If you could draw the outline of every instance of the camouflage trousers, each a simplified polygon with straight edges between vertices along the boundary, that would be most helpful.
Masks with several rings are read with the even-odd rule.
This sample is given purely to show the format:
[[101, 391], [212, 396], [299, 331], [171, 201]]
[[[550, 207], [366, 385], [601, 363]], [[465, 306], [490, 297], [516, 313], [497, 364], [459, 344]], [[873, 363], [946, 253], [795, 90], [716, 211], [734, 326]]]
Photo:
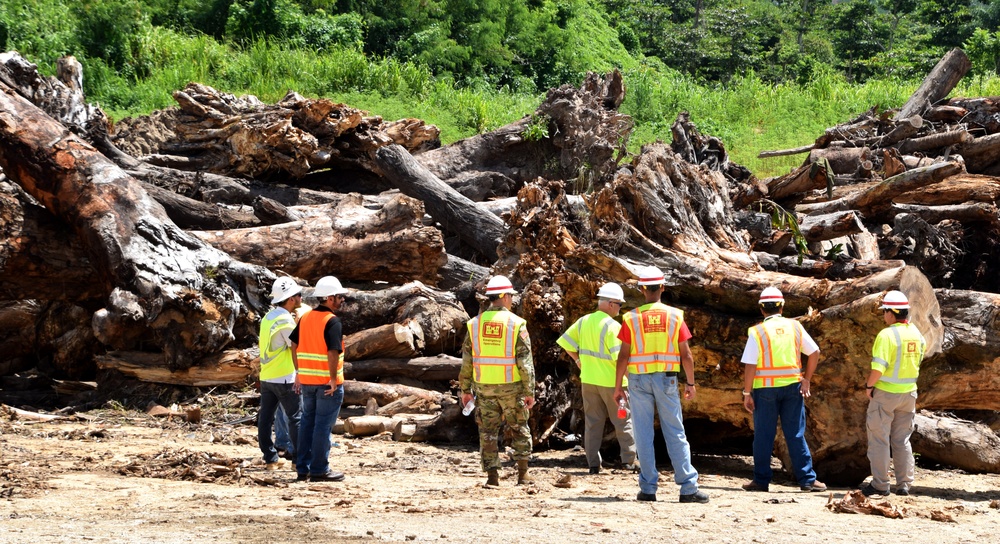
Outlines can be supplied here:
[[500, 468], [498, 445], [499, 435], [505, 420], [515, 436], [511, 445], [514, 451], [513, 458], [517, 460], [529, 460], [532, 448], [531, 434], [528, 424], [529, 411], [525, 405], [521, 384], [476, 384], [475, 388], [477, 405], [476, 420], [479, 427], [481, 462], [484, 471]]

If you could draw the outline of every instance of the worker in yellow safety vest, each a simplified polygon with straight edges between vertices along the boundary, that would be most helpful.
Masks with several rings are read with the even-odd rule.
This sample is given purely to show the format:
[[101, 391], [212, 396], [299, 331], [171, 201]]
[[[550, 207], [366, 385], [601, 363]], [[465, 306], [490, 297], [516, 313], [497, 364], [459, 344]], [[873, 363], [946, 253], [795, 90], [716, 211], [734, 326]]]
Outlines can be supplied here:
[[867, 496], [889, 494], [890, 445], [892, 462], [896, 483], [895, 494], [903, 496], [909, 495], [914, 479], [914, 460], [910, 439], [914, 427], [915, 407], [919, 369], [926, 350], [926, 340], [910, 319], [911, 306], [905, 294], [897, 290], [887, 292], [880, 307], [886, 327], [877, 335], [872, 350], [871, 370], [866, 383], [866, 393], [869, 399], [867, 416], [868, 457], [871, 465], [872, 479], [860, 490]]
[[[664, 292], [665, 276], [659, 268], [651, 266], [640, 271], [638, 284], [645, 299], [645, 304], [625, 314], [619, 335], [622, 345], [617, 361], [614, 398], [616, 403], [626, 398], [630, 405], [638, 459], [640, 464], [638, 501], [655, 501], [659, 474], [656, 468], [654, 441], [654, 416], [658, 415], [661, 429], [674, 472], [674, 480], [680, 487], [680, 503], [708, 503], [710, 497], [698, 487], [698, 472], [691, 465], [690, 446], [686, 438], [678, 389], [679, 372], [683, 369], [685, 377], [684, 398], [690, 400], [695, 399], [694, 365], [688, 342], [692, 336], [684, 320], [682, 310], [661, 303], [661, 298]], [[627, 370], [629, 390], [627, 397], [621, 383]]]
[[[268, 470], [280, 468], [280, 455], [273, 442], [271, 432], [279, 406], [283, 408], [284, 415], [289, 421], [289, 433], [293, 447], [296, 442], [299, 417], [299, 397], [294, 389], [295, 373], [291, 335], [296, 325], [294, 312], [302, 304], [301, 287], [288, 277], [281, 277], [274, 282], [271, 292], [271, 302], [277, 306], [266, 314], [260, 323], [259, 346], [261, 363], [260, 374], [260, 408], [258, 414], [258, 443]], [[285, 452], [289, 459], [293, 459], [294, 450]]]
[[467, 335], [462, 348], [463, 363], [460, 372], [459, 379], [463, 406], [469, 406], [475, 400], [477, 406], [476, 418], [479, 428], [482, 469], [488, 474], [486, 486], [498, 486], [500, 465], [498, 439], [504, 420], [513, 432], [513, 456], [517, 464], [517, 485], [533, 483], [528, 474], [528, 462], [532, 448], [531, 436], [528, 424], [529, 411], [534, 404], [534, 370], [529, 336], [523, 319], [512, 313], [514, 287], [506, 276], [494, 276], [487, 282], [486, 291], [489, 305], [487, 309], [467, 322]]
[[345, 477], [342, 472], [332, 471], [329, 466], [330, 434], [339, 414], [344, 395], [344, 346], [341, 318], [335, 314], [341, 307], [348, 292], [335, 276], [325, 276], [318, 281], [312, 295], [320, 300], [319, 305], [304, 314], [290, 337], [295, 347], [294, 360], [297, 372], [295, 386], [301, 397], [302, 410], [297, 446], [298, 450], [296, 467], [299, 481], [342, 481]]
[[616, 362], [622, 344], [618, 337], [621, 326], [615, 319], [619, 314], [625, 301], [623, 289], [617, 283], [608, 283], [601, 286], [597, 293], [598, 303], [597, 311], [583, 316], [567, 329], [557, 342], [575, 362], [580, 370], [581, 392], [584, 411], [584, 447], [590, 475], [600, 473], [602, 461], [600, 450], [603, 440], [606, 419], [611, 419], [620, 448], [622, 465], [631, 471], [635, 469], [635, 441], [632, 434], [632, 426], [625, 404], [616, 405], [614, 397]]
[[[764, 321], [748, 330], [748, 339], [741, 360], [744, 365], [743, 401], [745, 409], [753, 415], [754, 429], [753, 453], [754, 459], [753, 479], [742, 486], [744, 490], [767, 492], [773, 475], [771, 460], [779, 417], [792, 464], [794, 477], [802, 491], [823, 492], [828, 487], [816, 479], [810, 450], [805, 439], [805, 398], [810, 397], [810, 382], [818, 364], [819, 348], [799, 322], [782, 316], [784, 301], [783, 293], [775, 287], [766, 287], [759, 297], [759, 308], [764, 317]], [[800, 353], [807, 356], [806, 371], [802, 373]]]

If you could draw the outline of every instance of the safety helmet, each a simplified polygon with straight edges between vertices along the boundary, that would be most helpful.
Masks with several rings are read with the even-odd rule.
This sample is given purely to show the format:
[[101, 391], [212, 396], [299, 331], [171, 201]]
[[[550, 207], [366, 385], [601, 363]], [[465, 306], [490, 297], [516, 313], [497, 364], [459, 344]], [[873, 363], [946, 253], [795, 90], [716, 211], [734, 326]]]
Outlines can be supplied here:
[[280, 277], [273, 283], [271, 293], [271, 304], [278, 304], [301, 292], [302, 288], [292, 278], [286, 277]]
[[638, 285], [642, 286], [661, 285], [665, 283], [664, 273], [656, 266], [649, 266], [642, 270], [639, 275]]
[[343, 288], [339, 280], [333, 276], [325, 276], [318, 281], [313, 292], [313, 297], [320, 298], [324, 298], [328, 296], [347, 294], [347, 289]]
[[498, 275], [491, 278], [488, 282], [486, 288], [486, 295], [497, 295], [505, 293], [516, 293], [511, 282], [506, 276]]
[[878, 309], [889, 310], [909, 309], [910, 305], [905, 294], [897, 290], [891, 290], [884, 297], [881, 305]]
[[623, 290], [617, 283], [606, 283], [600, 287], [597, 293], [597, 297], [619, 302], [623, 303], [625, 300]]
[[759, 304], [773, 303], [782, 304], [784, 303], [784, 298], [782, 292], [778, 289], [774, 287], [767, 287], [762, 292], [759, 299]]

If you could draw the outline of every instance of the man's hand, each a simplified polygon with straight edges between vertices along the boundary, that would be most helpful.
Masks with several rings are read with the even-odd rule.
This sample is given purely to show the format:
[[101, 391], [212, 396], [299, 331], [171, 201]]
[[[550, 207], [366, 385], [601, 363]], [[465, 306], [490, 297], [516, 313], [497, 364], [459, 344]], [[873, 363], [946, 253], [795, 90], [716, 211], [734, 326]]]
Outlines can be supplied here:
[[524, 400], [526, 408], [530, 410], [534, 405], [535, 401], [534, 397], [524, 397]]
[[684, 400], [693, 400], [696, 395], [696, 390], [695, 386], [691, 385], [685, 385], [684, 394]]
[[811, 396], [810, 387], [810, 380], [803, 378], [800, 384], [800, 392], [803, 398], [808, 398]]
[[301, 389], [302, 385], [299, 378], [298, 374], [297, 373], [293, 384], [293, 391], [296, 395], [301, 394]]
[[473, 399], [473, 395], [470, 393], [462, 393], [461, 396], [461, 403], [463, 407], [467, 406], [469, 402]]
[[329, 384], [329, 388], [325, 391], [324, 392], [324, 396], [333, 396], [336, 394], [337, 386], [334, 382], [335, 381], [330, 380], [332, 381]]
[[745, 408], [748, 412], [752, 414], [755, 408], [753, 397], [749, 395], [743, 397], [743, 403]]
[[615, 404], [619, 404], [624, 399], [628, 403], [628, 398], [627, 393], [619, 386], [615, 388], [613, 399], [614, 397]]

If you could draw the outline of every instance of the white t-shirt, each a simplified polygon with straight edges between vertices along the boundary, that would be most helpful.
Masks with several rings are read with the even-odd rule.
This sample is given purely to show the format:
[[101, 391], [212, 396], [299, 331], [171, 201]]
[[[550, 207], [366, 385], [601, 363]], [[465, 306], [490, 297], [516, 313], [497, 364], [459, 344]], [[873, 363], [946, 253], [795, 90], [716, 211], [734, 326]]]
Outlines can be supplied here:
[[[757, 343], [752, 338], [748, 338], [743, 354], [740, 361], [745, 364], [756, 365], [758, 360], [759, 352]], [[803, 327], [803, 332], [801, 348], [801, 353], [808, 356], [819, 350], [818, 346], [805, 329]], [[779, 316], [773, 315], [765, 318], [764, 321]]]

